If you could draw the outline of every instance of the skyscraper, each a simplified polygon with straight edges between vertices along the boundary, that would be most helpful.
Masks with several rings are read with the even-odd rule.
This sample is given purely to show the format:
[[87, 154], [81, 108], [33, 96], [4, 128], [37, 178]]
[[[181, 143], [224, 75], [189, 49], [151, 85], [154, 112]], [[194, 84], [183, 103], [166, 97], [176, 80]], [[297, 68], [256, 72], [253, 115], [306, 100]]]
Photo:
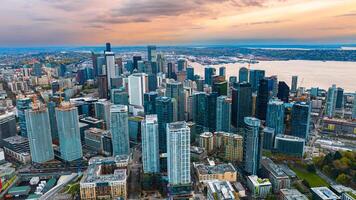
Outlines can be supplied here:
[[158, 97], [158, 93], [156, 92], [148, 92], [150, 93], [145, 93], [144, 96], [144, 111], [146, 115], [149, 115], [156, 114], [156, 98]]
[[252, 92], [257, 92], [260, 84], [260, 80], [264, 78], [265, 76], [265, 71], [263, 70], [250, 70], [249, 73], [250, 74], [249, 79], [249, 83], [250, 83], [252, 88]]
[[141, 125], [142, 137], [142, 151], [143, 171], [146, 173], [159, 173], [160, 169], [159, 162], [159, 143], [158, 122], [157, 115], [146, 115], [146, 117], [144, 121], [143, 121]]
[[178, 68], [178, 72], [182, 71], [186, 71], [187, 66], [188, 64], [186, 59], [181, 58], [181, 60], [180, 58], [177, 62]]
[[0, 145], [2, 145], [3, 139], [10, 137], [15, 136], [17, 132], [16, 121], [15, 113], [11, 112], [0, 113]]
[[35, 76], [40, 77], [41, 77], [42, 73], [42, 67], [41, 63], [34, 63], [33, 66], [33, 71]]
[[257, 101], [257, 117], [262, 120], [266, 120], [267, 104], [269, 100], [272, 95], [273, 84], [273, 80], [268, 78], [263, 78], [265, 79], [261, 79], [260, 82], [258, 90]]
[[108, 100], [102, 99], [100, 99], [100, 100], [94, 103], [95, 115], [95, 116], [97, 119], [101, 119], [105, 121], [106, 127], [107, 128], [111, 127], [110, 126], [110, 108], [111, 104]]
[[131, 105], [140, 106], [142, 107], [143, 105], [143, 94], [147, 92], [148, 92], [147, 81], [147, 74], [143, 73], [134, 73], [128, 77], [128, 82], [129, 98], [129, 102]]
[[108, 89], [111, 90], [111, 79], [114, 78], [118, 77], [117, 71], [115, 67], [115, 54], [112, 52], [105, 52], [106, 68], [106, 72], [108, 85]]
[[204, 76], [205, 80], [205, 84], [207, 84], [211, 86], [213, 83], [213, 77], [216, 73], [216, 69], [212, 67], [205, 67], [204, 70], [205, 78]]
[[335, 113], [335, 111], [337, 95], [336, 85], [331, 85], [333, 86], [328, 89], [327, 97], [326, 108], [326, 115], [330, 118], [334, 117]]
[[226, 74], [226, 67], [223, 66], [219, 68], [219, 76], [224, 77], [225, 80]]
[[227, 94], [228, 86], [227, 81], [220, 76], [219, 76], [213, 81], [212, 90], [212, 91], [218, 93], [219, 96], [224, 95], [226, 96]]
[[193, 92], [192, 105], [192, 116], [193, 120], [196, 124], [198, 130], [201, 130], [197, 133], [203, 132], [204, 128], [207, 127], [208, 127], [208, 116], [207, 118], [208, 109], [207, 96], [205, 92], [195, 92], [194, 94]]
[[344, 105], [344, 89], [339, 87], [338, 86], [336, 93], [336, 100], [335, 109], [338, 110], [342, 110]]
[[151, 45], [147, 47], [148, 53], [148, 61], [151, 62], [156, 62], [157, 60], [157, 53], [156, 46], [153, 46]]
[[167, 151], [167, 139], [166, 124], [169, 123], [173, 122], [173, 103], [171, 98], [169, 97], [162, 97], [162, 96], [156, 98], [156, 111], [158, 120], [159, 138], [159, 146], [160, 152], [166, 153]]
[[230, 132], [231, 120], [231, 110], [232, 100], [226, 96], [220, 96], [217, 98], [216, 123], [216, 131], [219, 131]]
[[307, 139], [309, 134], [310, 124], [310, 117], [311, 107], [309, 103], [303, 102], [298, 102], [293, 105], [291, 117], [291, 135], [305, 139]]
[[252, 91], [251, 84], [244, 82], [238, 83], [235, 83], [233, 88], [232, 89], [232, 106], [231, 119], [232, 125], [236, 127], [237, 128], [243, 128], [245, 124], [244, 122], [244, 118], [247, 117], [252, 116]]
[[273, 99], [269, 100], [267, 108], [266, 125], [267, 126], [274, 129], [276, 134], [284, 134], [284, 112], [285, 110], [284, 103], [278, 99]]
[[59, 106], [56, 110], [56, 115], [58, 131], [59, 140], [60, 148], [61, 158], [66, 161], [72, 161], [80, 159], [82, 156], [82, 148], [80, 136], [79, 125], [79, 121], [77, 108], [66, 102]]
[[119, 89], [112, 89], [111, 92], [111, 103], [115, 104], [128, 105], [129, 103], [129, 99], [128, 92], [124, 91], [126, 90], [121, 88]]
[[296, 93], [297, 89], [298, 80], [298, 76], [292, 76], [292, 77], [291, 92], [294, 93]]
[[261, 130], [261, 123], [259, 119], [251, 117], [245, 117], [244, 122], [245, 122], [243, 147], [243, 157], [244, 169], [247, 173], [255, 176], [260, 168], [260, 163], [262, 155], [263, 134]]
[[167, 124], [167, 142], [168, 150], [167, 148], [168, 164], [168, 181], [170, 186], [181, 185], [188, 185], [191, 183], [190, 168], [190, 130], [185, 121], [177, 122]]
[[108, 41], [106, 44], [106, 52], [111, 52], [111, 45]]
[[280, 81], [278, 84], [278, 91], [277, 95], [278, 99], [279, 99], [285, 103], [288, 103], [289, 101], [289, 95], [290, 91], [289, 87], [284, 81]]
[[20, 135], [24, 137], [27, 137], [27, 131], [25, 115], [25, 110], [30, 109], [31, 98], [21, 98], [16, 100], [16, 107], [18, 116], [18, 120], [20, 129]]
[[194, 68], [190, 66], [188, 66], [187, 69], [187, 78], [186, 76], [187, 80], [191, 80], [194, 81], [195, 79]]
[[105, 75], [98, 75], [97, 80], [98, 84], [98, 88], [99, 98], [103, 99], [107, 99], [108, 97], [108, 85], [107, 76]]
[[248, 82], [248, 74], [249, 72], [247, 68], [243, 67], [239, 69], [239, 82]]
[[207, 111], [209, 112], [205, 113], [208, 117], [208, 122], [207, 120], [208, 124], [207, 128], [208, 127], [210, 132], [215, 132], [216, 130], [216, 122], [217, 102], [218, 93], [214, 92], [207, 94]]
[[354, 93], [353, 104], [352, 115], [352, 119], [356, 119], [356, 92]]
[[30, 148], [31, 156], [33, 162], [39, 163], [43, 163], [50, 160], [54, 159], [54, 152], [52, 146], [52, 140], [48, 113], [48, 109], [44, 107], [38, 107], [34, 106], [32, 110], [29, 109], [25, 111], [27, 131]]
[[48, 113], [49, 111], [49, 116], [51, 131], [51, 135], [53, 140], [58, 140], [58, 129], [57, 125], [56, 114], [55, 109], [57, 105], [56, 106], [56, 102], [52, 101], [51, 101], [47, 103]]
[[183, 84], [180, 82], [174, 81], [172, 82], [168, 82], [166, 85], [166, 96], [171, 98], [174, 99], [175, 99], [176, 103], [177, 116], [176, 117], [178, 121], [180, 121], [184, 120], [184, 93]]
[[112, 105], [110, 111], [111, 118], [110, 127], [111, 132], [112, 136], [113, 151], [113, 155], [127, 155], [130, 153], [129, 142], [128, 118], [128, 111], [127, 106], [123, 105]]
[[142, 59], [142, 57], [140, 56], [133, 56], [133, 67], [132, 71], [129, 72], [133, 73], [131, 72], [136, 69], [137, 71], [138, 69], [138, 61], [141, 61]]

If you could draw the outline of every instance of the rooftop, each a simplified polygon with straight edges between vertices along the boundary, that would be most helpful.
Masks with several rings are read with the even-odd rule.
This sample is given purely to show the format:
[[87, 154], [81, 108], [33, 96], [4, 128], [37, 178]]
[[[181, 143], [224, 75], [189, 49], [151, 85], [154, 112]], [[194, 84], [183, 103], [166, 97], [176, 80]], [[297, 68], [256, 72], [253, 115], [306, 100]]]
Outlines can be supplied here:
[[231, 163], [225, 164], [227, 163], [215, 165], [214, 166], [210, 165], [206, 165], [201, 163], [199, 164], [194, 164], [196, 169], [199, 173], [200, 174], [204, 175], [209, 174], [222, 174], [228, 172], [236, 172], [236, 170], [232, 164]]
[[178, 122], [169, 123], [168, 126], [171, 131], [172, 130], [186, 128], [187, 126], [186, 122], [184, 121], [180, 121]]
[[264, 168], [265, 168], [274, 176], [278, 178], [288, 178], [287, 174], [284, 172], [282, 168], [281, 168], [270, 159], [266, 157], [264, 157], [261, 162], [262, 166], [264, 166]]
[[308, 199], [305, 195], [301, 193], [296, 189], [281, 189], [280, 191], [282, 195], [283, 193], [284, 199], [289, 200], [308, 200]]
[[326, 187], [313, 187], [315, 188], [311, 188], [312, 192], [314, 193], [322, 199], [325, 200], [331, 200], [340, 199], [339, 196], [338, 196], [328, 188]]
[[291, 141], [305, 142], [305, 139], [289, 135], [279, 134], [275, 136], [277, 137], [275, 138], [278, 138]]
[[252, 182], [254, 186], [262, 186], [271, 185], [270, 181], [268, 180], [270, 179], [265, 179], [259, 178], [259, 177], [255, 175], [250, 175], [252, 176], [248, 176], [248, 179]]
[[226, 181], [211, 181], [209, 182], [208, 183], [208, 187], [212, 193], [217, 193], [219, 197], [220, 195], [222, 198], [220, 199], [236, 199], [235, 196], [235, 191], [230, 182]]
[[4, 141], [9, 143], [12, 144], [20, 144], [28, 142], [28, 139], [24, 137], [17, 135], [15, 136], [9, 137], [5, 139], [3, 139]]
[[200, 137], [208, 138], [213, 137], [213, 134], [210, 132], [204, 132], [200, 134]]

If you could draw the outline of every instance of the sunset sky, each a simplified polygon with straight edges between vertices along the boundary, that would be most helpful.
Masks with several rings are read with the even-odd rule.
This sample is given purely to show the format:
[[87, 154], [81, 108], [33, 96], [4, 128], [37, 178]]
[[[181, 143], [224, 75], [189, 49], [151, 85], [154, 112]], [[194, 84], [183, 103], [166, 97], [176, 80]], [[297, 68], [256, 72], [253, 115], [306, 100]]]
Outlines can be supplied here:
[[1, 0], [0, 7], [0, 46], [39, 45], [96, 45], [109, 41], [116, 45], [175, 44], [222, 44], [253, 43], [257, 44], [266, 43], [301, 43], [305, 44], [316, 43], [356, 43], [356, 0], [26, 0]]

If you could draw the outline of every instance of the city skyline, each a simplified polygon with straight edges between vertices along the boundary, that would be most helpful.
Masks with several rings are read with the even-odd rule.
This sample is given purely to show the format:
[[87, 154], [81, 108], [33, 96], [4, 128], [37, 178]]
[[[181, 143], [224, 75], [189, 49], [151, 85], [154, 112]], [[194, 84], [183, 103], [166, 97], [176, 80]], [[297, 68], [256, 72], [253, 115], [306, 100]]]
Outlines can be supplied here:
[[253, 43], [257, 44], [272, 43], [325, 43], [354, 43], [356, 36], [356, 27], [352, 21], [356, 15], [356, 2], [351, 0], [334, 1], [330, 0], [255, 0], [251, 1], [245, 0], [226, 0], [222, 2], [213, 0], [179, 1], [147, 0], [133, 1], [123, 0], [105, 1], [91, 0], [81, 1], [77, 0], [73, 1], [65, 0], [61, 1], [35, 0], [30, 2], [22, 0], [4, 0], [0, 9], [0, 17], [3, 22], [0, 34], [0, 46], [63, 45], [97, 45], [106, 41], [111, 41], [116, 45], [142, 45], [152, 43], [163, 45], [188, 44], [210, 44]]

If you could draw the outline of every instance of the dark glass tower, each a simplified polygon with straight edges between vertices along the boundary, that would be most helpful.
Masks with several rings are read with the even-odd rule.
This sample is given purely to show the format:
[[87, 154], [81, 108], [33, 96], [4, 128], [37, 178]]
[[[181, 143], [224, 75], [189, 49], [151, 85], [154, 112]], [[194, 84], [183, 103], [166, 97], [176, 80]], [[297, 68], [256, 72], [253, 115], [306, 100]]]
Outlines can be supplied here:
[[339, 87], [338, 86], [336, 93], [336, 100], [335, 109], [339, 109], [337, 110], [343, 109], [344, 101], [344, 89]]
[[247, 174], [253, 175], [257, 175], [258, 170], [260, 169], [260, 164], [262, 156], [263, 136], [262, 128], [261, 127], [261, 123], [259, 119], [251, 117], [246, 117], [244, 120], [245, 126], [244, 130], [243, 151], [243, 157], [244, 169]]
[[187, 80], [191, 80], [194, 81], [195, 80], [194, 73], [194, 68], [190, 66], [188, 66], [187, 69], [187, 78], [186, 76]]
[[216, 69], [212, 67], [207, 67], [204, 69], [205, 79], [205, 84], [207, 84], [211, 86], [213, 83], [213, 77], [216, 73]]
[[144, 109], [145, 115], [157, 114], [156, 113], [156, 98], [158, 97], [158, 93], [156, 92], [148, 92], [150, 93], [145, 93], [144, 96]]
[[285, 103], [288, 103], [289, 101], [289, 95], [290, 91], [289, 87], [284, 81], [280, 81], [278, 84], [278, 91], [277, 95], [278, 99], [279, 99]]
[[305, 102], [298, 102], [293, 105], [291, 117], [291, 135], [302, 138], [307, 139], [309, 134], [310, 124], [310, 116], [311, 108], [310, 104], [309, 104]]
[[206, 113], [208, 116], [208, 127], [210, 132], [215, 132], [216, 130], [216, 113], [217, 101], [218, 93], [214, 92], [207, 95], [207, 104], [208, 112]]
[[183, 85], [181, 82], [173, 81], [175, 82], [171, 82], [167, 83], [166, 88], [166, 96], [172, 98], [174, 98], [177, 104], [177, 109], [176, 107], [177, 112], [177, 116], [176, 116], [178, 121], [183, 121], [184, 119], [184, 92]]
[[273, 88], [273, 81], [272, 79], [264, 78], [265, 79], [261, 79], [260, 82], [258, 90], [257, 101], [257, 117], [261, 120], [265, 120], [266, 118], [267, 108], [267, 104], [271, 96]]
[[192, 103], [192, 114], [193, 120], [196, 124], [196, 126], [199, 134], [201, 132], [205, 129], [204, 128], [208, 126], [208, 117], [207, 113], [208, 109], [207, 100], [207, 96], [205, 92], [197, 92], [193, 94]]
[[231, 117], [232, 125], [236, 127], [237, 128], [243, 128], [245, 123], [244, 122], [244, 118], [252, 116], [252, 93], [251, 84], [250, 84], [246, 82], [241, 82], [243, 83], [235, 83], [233, 88], [232, 91], [232, 110]]
[[252, 88], [252, 92], [257, 92], [259, 87], [260, 81], [262, 79], [265, 77], [265, 71], [263, 70], [250, 70], [250, 76], [249, 83], [250, 83]]
[[159, 148], [160, 152], [165, 153], [167, 152], [167, 138], [166, 127], [167, 123], [169, 123], [173, 122], [173, 103], [171, 98], [169, 97], [157, 97], [156, 100], [156, 111], [158, 120], [159, 138]]
[[242, 67], [241, 69], [240, 67], [239, 74], [239, 82], [248, 82], [248, 69], [244, 67]]

